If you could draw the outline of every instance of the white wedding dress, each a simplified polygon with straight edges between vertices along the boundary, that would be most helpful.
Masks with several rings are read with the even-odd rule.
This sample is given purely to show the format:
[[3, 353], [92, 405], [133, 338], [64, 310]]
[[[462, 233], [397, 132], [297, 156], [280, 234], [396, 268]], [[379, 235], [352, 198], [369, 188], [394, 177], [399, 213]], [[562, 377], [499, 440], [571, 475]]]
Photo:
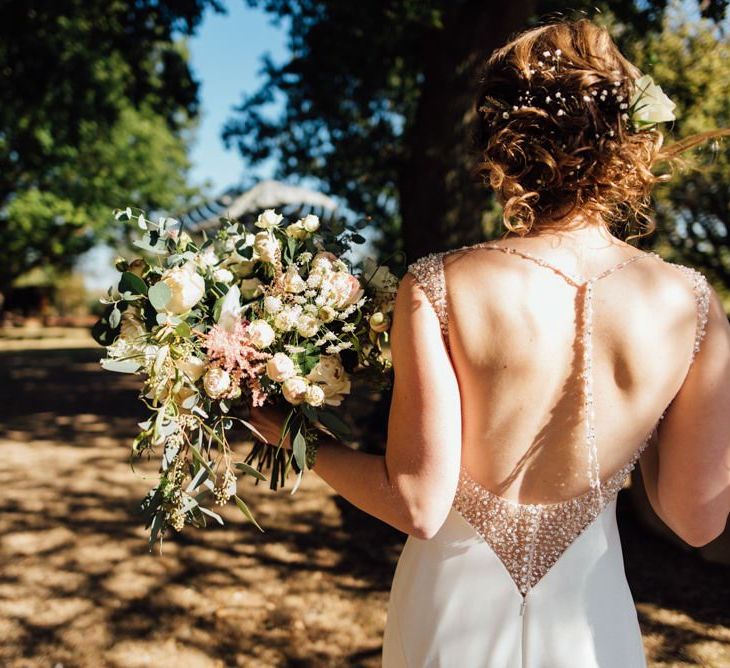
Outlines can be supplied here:
[[[586, 428], [589, 492], [569, 500], [547, 504], [521, 504], [495, 495], [470, 478], [463, 466], [451, 511], [437, 533], [426, 541], [409, 535], [397, 564], [390, 594], [383, 644], [383, 668], [632, 668], [646, 665], [636, 610], [625, 575], [615, 512], [616, 496], [654, 432], [654, 428], [622, 468], [606, 479], [600, 479], [593, 424], [591, 356], [592, 291], [595, 283], [641, 257], [662, 260], [654, 253], [639, 254], [583, 282], [537, 256], [514, 248], [486, 243], [475, 245], [515, 254], [554, 271], [585, 294], [583, 301], [583, 406]], [[413, 263], [408, 269], [427, 295], [439, 319], [448, 348], [447, 310], [442, 253], [433, 253]], [[709, 305], [709, 287], [704, 275], [689, 267], [669, 262], [687, 274], [692, 281], [698, 309], [694, 348], [689, 359], [691, 364], [703, 338]]]

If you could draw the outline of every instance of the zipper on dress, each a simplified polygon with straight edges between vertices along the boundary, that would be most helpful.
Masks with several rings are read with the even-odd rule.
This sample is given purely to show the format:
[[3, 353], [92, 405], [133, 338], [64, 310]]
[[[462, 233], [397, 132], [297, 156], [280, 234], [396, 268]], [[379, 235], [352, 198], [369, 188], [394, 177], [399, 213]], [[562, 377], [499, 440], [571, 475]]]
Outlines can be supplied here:
[[520, 616], [523, 616], [526, 607], [527, 601], [527, 594], [523, 595], [522, 600], [519, 611]]

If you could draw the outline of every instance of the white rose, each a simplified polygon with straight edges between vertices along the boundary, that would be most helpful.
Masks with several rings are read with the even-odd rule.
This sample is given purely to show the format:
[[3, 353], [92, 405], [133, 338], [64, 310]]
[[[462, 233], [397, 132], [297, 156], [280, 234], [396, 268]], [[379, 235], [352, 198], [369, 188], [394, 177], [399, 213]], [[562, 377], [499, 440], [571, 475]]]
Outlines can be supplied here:
[[307, 232], [312, 233], [318, 229], [320, 225], [319, 217], [313, 214], [309, 214], [304, 218], [300, 221], [302, 225]]
[[193, 382], [195, 382], [201, 378], [205, 371], [207, 366], [205, 361], [193, 355], [191, 355], [178, 363], [178, 368]]
[[295, 327], [298, 319], [300, 316], [302, 311], [301, 306], [295, 304], [295, 306], [284, 308], [275, 316], [274, 323], [275, 328], [281, 331], [289, 331]]
[[199, 265], [204, 268], [212, 267], [218, 263], [219, 259], [216, 254], [213, 246], [212, 245], [207, 248], [201, 253], [197, 256], [197, 260]]
[[163, 310], [169, 313], [178, 314], [187, 312], [201, 300], [205, 293], [205, 281], [196, 271], [193, 263], [186, 263], [185, 265], [168, 270], [162, 276], [162, 280], [170, 289], [171, 297]]
[[322, 406], [325, 401], [325, 392], [321, 387], [315, 384], [310, 384], [307, 389], [305, 396], [305, 402], [310, 405], [316, 407]]
[[300, 220], [296, 222], [291, 224], [286, 227], [286, 234], [292, 238], [301, 240], [306, 238], [308, 235]]
[[629, 103], [629, 108], [634, 110], [632, 116], [634, 122], [640, 125], [651, 124], [670, 121], [675, 119], [674, 109], [676, 105], [653, 80], [650, 75], [644, 75], [635, 81], [635, 88]]
[[343, 271], [337, 271], [329, 277], [323, 290], [323, 292], [328, 299], [337, 308], [344, 308], [355, 302], [365, 293], [358, 279], [350, 273]]
[[254, 346], [260, 349], [267, 347], [275, 340], [275, 333], [271, 326], [264, 320], [259, 319], [251, 322], [247, 328], [247, 332]]
[[282, 352], [278, 352], [266, 362], [266, 372], [269, 378], [277, 382], [282, 382], [295, 375], [296, 371], [294, 362], [289, 356]]
[[223, 368], [215, 367], [208, 370], [204, 377], [203, 382], [205, 391], [211, 398], [216, 399], [220, 397], [230, 389], [231, 383], [231, 379], [229, 373]]
[[258, 228], [270, 229], [277, 227], [283, 218], [283, 215], [277, 214], [275, 210], [271, 209], [267, 209], [259, 215], [255, 223]]
[[224, 268], [219, 268], [213, 271], [213, 279], [217, 282], [226, 284], [230, 284], [233, 280], [233, 274], [228, 269]]
[[258, 232], [255, 237], [254, 248], [263, 262], [275, 262], [279, 248], [278, 243], [269, 232]]
[[307, 289], [307, 285], [306, 283], [299, 274], [296, 268], [292, 265], [290, 265], [282, 278], [283, 287], [287, 292], [296, 293], [300, 293]]
[[309, 381], [321, 385], [325, 395], [325, 404], [338, 406], [342, 402], [344, 395], [350, 393], [351, 385], [349, 378], [338, 356], [334, 355], [323, 355], [315, 366], [306, 377]]
[[317, 318], [308, 314], [304, 314], [297, 320], [297, 332], [303, 337], [308, 338], [314, 336], [317, 332], [321, 324]]
[[281, 311], [282, 307], [282, 302], [280, 298], [273, 295], [269, 295], [264, 298], [264, 309], [267, 313], [271, 314], [275, 314]]
[[262, 294], [263, 294], [263, 284], [261, 280], [257, 278], [251, 278], [249, 279], [245, 279], [240, 282], [241, 293], [244, 299], [250, 300]]
[[282, 392], [285, 399], [290, 403], [294, 405], [299, 405], [305, 401], [308, 388], [310, 384], [307, 379], [301, 376], [294, 376], [284, 381], [282, 385]]
[[390, 325], [390, 319], [381, 312], [376, 312], [370, 316], [369, 321], [369, 325], [372, 330], [378, 333], [386, 332]]

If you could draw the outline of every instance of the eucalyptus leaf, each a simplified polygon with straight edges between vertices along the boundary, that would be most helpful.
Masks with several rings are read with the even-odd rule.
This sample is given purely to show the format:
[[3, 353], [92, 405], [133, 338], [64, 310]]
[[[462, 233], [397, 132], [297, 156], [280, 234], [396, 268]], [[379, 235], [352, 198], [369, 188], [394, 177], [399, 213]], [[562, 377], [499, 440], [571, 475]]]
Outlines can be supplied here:
[[200, 511], [206, 515], [207, 515], [216, 519], [220, 525], [224, 525], [223, 518], [222, 520], [221, 516], [214, 512], [202, 506], [199, 506]]
[[238, 496], [234, 494], [234, 499], [238, 507], [245, 516], [262, 532], [264, 532], [263, 528], [258, 524], [250, 510], [243, 500]]
[[267, 479], [265, 475], [252, 466], [243, 462], [234, 464], [235, 468], [239, 470], [245, 474], [250, 475], [262, 481], [266, 481]]
[[300, 430], [297, 432], [293, 440], [293, 453], [298, 467], [301, 471], [305, 468], [306, 456], [306, 441]]
[[148, 297], [153, 307], [158, 311], [163, 310], [170, 301], [172, 296], [171, 291], [168, 285], [162, 281], [160, 281], [150, 288], [148, 292]]
[[121, 320], [121, 311], [116, 307], [114, 307], [109, 315], [109, 323], [112, 328], [116, 328], [120, 324]]
[[351, 429], [339, 416], [332, 412], [323, 410], [319, 412], [319, 419], [322, 424], [335, 434], [336, 437], [345, 440], [351, 437]]
[[125, 271], [122, 276], [119, 282], [118, 288], [120, 292], [130, 291], [133, 294], [142, 295], [146, 295], [148, 291], [147, 285], [140, 277], [133, 273]]

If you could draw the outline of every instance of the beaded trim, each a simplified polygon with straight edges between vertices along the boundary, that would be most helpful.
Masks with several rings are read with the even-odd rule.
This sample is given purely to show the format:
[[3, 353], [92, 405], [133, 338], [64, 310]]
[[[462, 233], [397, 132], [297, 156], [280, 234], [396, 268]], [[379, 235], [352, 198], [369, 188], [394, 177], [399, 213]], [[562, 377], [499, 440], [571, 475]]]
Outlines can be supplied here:
[[693, 349], [691, 355], [690, 364], [693, 362], [696, 354], [699, 350], [706, 331], [706, 326], [708, 319], [709, 312], [710, 290], [709, 284], [705, 276], [700, 272], [692, 267], [680, 264], [670, 263], [677, 267], [691, 279], [697, 305], [697, 322], [695, 330], [695, 336]]
[[443, 252], [429, 254], [415, 261], [408, 266], [408, 270], [415, 278], [417, 282], [428, 298], [438, 318], [442, 335], [448, 350], [448, 315], [445, 279], [443, 268]]

